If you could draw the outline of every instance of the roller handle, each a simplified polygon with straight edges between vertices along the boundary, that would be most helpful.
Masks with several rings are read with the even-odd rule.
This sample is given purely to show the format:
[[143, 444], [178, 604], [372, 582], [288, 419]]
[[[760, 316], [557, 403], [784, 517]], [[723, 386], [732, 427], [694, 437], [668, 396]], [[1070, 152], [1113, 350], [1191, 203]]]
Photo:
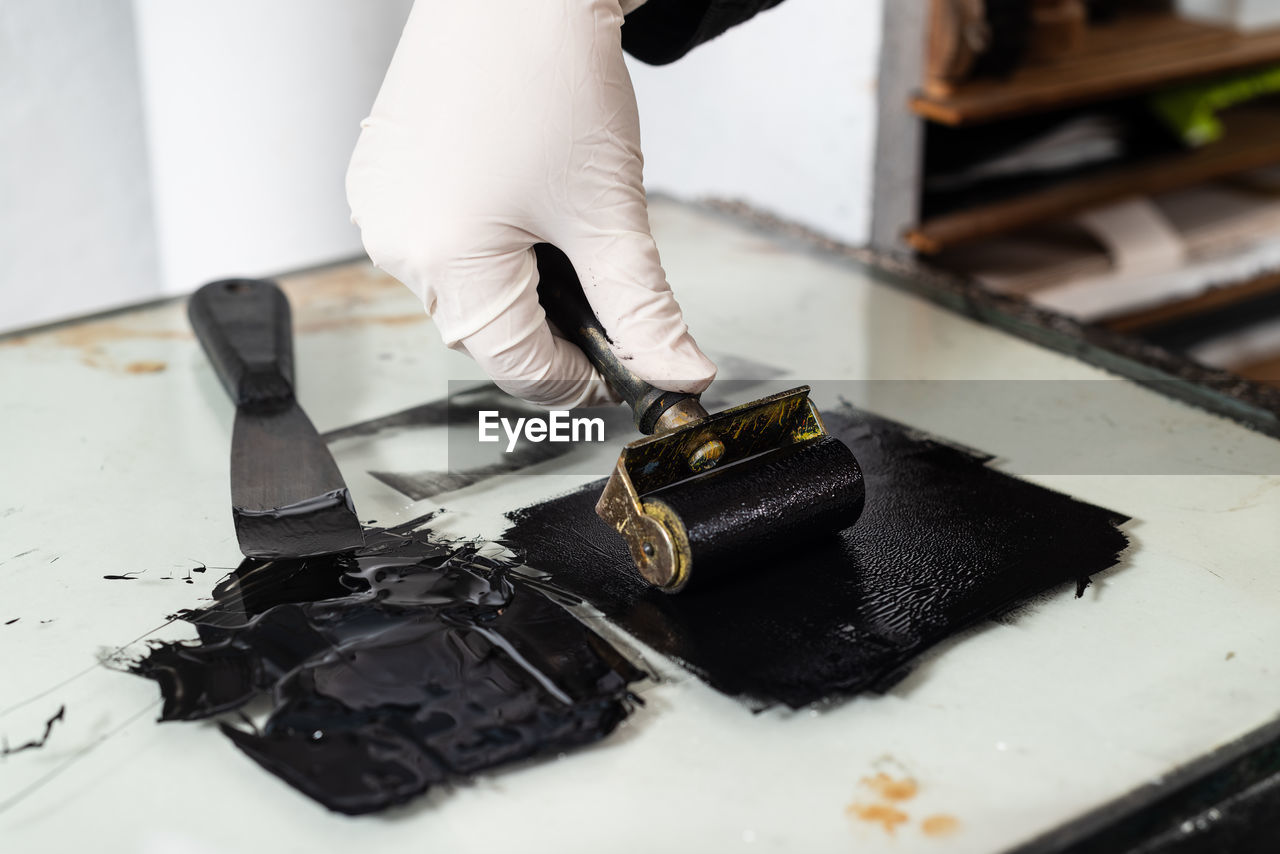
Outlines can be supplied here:
[[213, 282], [202, 287], [189, 299], [188, 316], [195, 333], [227, 392], [238, 407], [258, 407], [288, 404], [293, 401], [293, 355], [290, 306], [284, 293], [273, 282], [247, 279], [231, 279]]
[[606, 332], [589, 304], [574, 268], [566, 255], [550, 244], [538, 244], [535, 249], [540, 279], [538, 290], [540, 302], [547, 316], [560, 332], [585, 353], [592, 364], [624, 399], [633, 410], [636, 426], [641, 433], [651, 435], [658, 429], [659, 419], [668, 410], [685, 401], [697, 403], [700, 395], [667, 391], [654, 387], [631, 372], [612, 350]]

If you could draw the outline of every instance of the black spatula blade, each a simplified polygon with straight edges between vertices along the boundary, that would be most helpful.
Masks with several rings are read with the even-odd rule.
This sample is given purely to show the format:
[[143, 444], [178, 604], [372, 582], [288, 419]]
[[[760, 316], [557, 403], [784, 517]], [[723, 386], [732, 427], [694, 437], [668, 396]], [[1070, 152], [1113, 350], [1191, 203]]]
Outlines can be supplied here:
[[242, 553], [253, 558], [300, 557], [349, 550], [363, 545], [363, 535], [346, 485], [324, 442], [294, 398], [291, 314], [285, 294], [272, 282], [240, 279], [215, 282], [201, 288], [191, 299], [188, 313], [195, 332], [223, 384], [237, 406], [231, 453], [231, 490], [235, 527]]
[[356, 548], [363, 544], [363, 535], [348, 489], [324, 442], [302, 409], [294, 403], [271, 412], [238, 411], [233, 430], [231, 458], [231, 490], [235, 528], [242, 553], [259, 558], [296, 557], [330, 553]]

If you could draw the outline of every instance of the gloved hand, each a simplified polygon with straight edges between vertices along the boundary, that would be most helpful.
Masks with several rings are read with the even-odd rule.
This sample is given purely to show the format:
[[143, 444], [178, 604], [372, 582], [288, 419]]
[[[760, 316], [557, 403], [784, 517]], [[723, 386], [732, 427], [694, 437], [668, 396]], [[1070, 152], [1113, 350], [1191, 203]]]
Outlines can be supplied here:
[[715, 365], [697, 348], [668, 285], [650, 231], [643, 187], [637, 108], [619, 37], [625, 9], [615, 0], [417, 0], [370, 116], [366, 120], [347, 175], [347, 197], [371, 259], [418, 294], [447, 344], [470, 354], [506, 392], [542, 406], [569, 407], [617, 400], [577, 347], [551, 334], [536, 293], [538, 279], [532, 246], [543, 241], [556, 245], [572, 260], [591, 304], [618, 353], [638, 376], [667, 391], [700, 392], [714, 379]]

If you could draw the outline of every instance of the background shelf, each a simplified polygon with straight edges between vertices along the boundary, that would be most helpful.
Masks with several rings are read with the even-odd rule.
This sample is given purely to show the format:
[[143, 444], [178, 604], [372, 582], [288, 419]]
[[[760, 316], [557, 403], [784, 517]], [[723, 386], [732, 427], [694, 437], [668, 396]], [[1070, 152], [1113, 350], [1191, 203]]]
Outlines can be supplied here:
[[1168, 14], [1132, 14], [1088, 28], [1082, 49], [1064, 58], [1021, 68], [1006, 78], [982, 78], [963, 83], [947, 94], [920, 93], [909, 102], [914, 113], [936, 122], [951, 125], [963, 125], [1127, 95], [1202, 75], [1229, 71], [1280, 60], [1280, 29], [1247, 33], [1191, 21]]
[[933, 218], [908, 231], [906, 241], [919, 252], [931, 253], [1076, 213], [1127, 197], [1159, 193], [1280, 162], [1280, 110], [1254, 105], [1221, 115], [1226, 130], [1222, 140], [1196, 149], [1157, 156], [1137, 163], [1107, 168], [1093, 175], [1065, 182], [1037, 192]]

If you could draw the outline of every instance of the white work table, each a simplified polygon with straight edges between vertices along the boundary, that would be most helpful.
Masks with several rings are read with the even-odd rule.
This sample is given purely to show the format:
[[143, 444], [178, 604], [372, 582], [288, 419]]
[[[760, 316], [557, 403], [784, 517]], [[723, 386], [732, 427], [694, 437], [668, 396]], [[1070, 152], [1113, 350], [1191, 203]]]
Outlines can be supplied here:
[[[824, 256], [715, 215], [663, 201], [652, 206], [655, 234], [694, 335], [713, 356], [739, 356], [786, 372], [752, 396], [813, 380], [820, 404], [835, 380], [868, 380], [852, 396], [873, 411], [995, 455], [995, 467], [1022, 472], [1037, 483], [1129, 515], [1130, 551], [1078, 600], [1065, 588], [944, 643], [887, 695], [856, 698], [822, 710], [753, 712], [649, 654], [664, 679], [638, 687], [646, 702], [610, 739], [566, 757], [499, 770], [380, 816], [353, 819], [330, 813], [252, 763], [208, 723], [159, 723], [157, 686], [101, 664], [146, 651], [143, 640], [193, 637], [192, 628], [165, 616], [198, 604], [239, 557], [230, 519], [226, 468], [233, 410], [188, 328], [183, 303], [173, 303], [0, 340], [0, 464], [6, 493], [0, 503], [0, 732], [12, 747], [38, 735], [59, 706], [67, 709], [45, 746], [0, 760], [0, 848], [7, 852], [472, 851], [999, 851], [1043, 833], [1277, 718], [1280, 697], [1280, 442], [905, 295], [850, 261]], [[447, 396], [451, 381], [484, 379], [467, 359], [445, 349], [411, 293], [364, 264], [291, 277], [299, 397], [322, 433]], [[443, 441], [420, 431], [336, 441], [332, 447], [362, 518], [389, 524], [443, 506], [439, 529], [460, 536], [498, 536], [504, 512], [584, 483], [590, 476], [558, 474], [557, 463], [414, 504], [366, 472], [445, 468]], [[894, 805], [908, 817], [892, 832], [847, 810], [878, 799], [862, 780], [879, 772], [915, 780], [919, 793]], [[931, 815], [955, 819], [950, 833], [929, 835], [921, 823]], [[134, 581], [107, 581], [103, 575], [141, 573]], [[1053, 446], [1073, 448], [1054, 466]]]

